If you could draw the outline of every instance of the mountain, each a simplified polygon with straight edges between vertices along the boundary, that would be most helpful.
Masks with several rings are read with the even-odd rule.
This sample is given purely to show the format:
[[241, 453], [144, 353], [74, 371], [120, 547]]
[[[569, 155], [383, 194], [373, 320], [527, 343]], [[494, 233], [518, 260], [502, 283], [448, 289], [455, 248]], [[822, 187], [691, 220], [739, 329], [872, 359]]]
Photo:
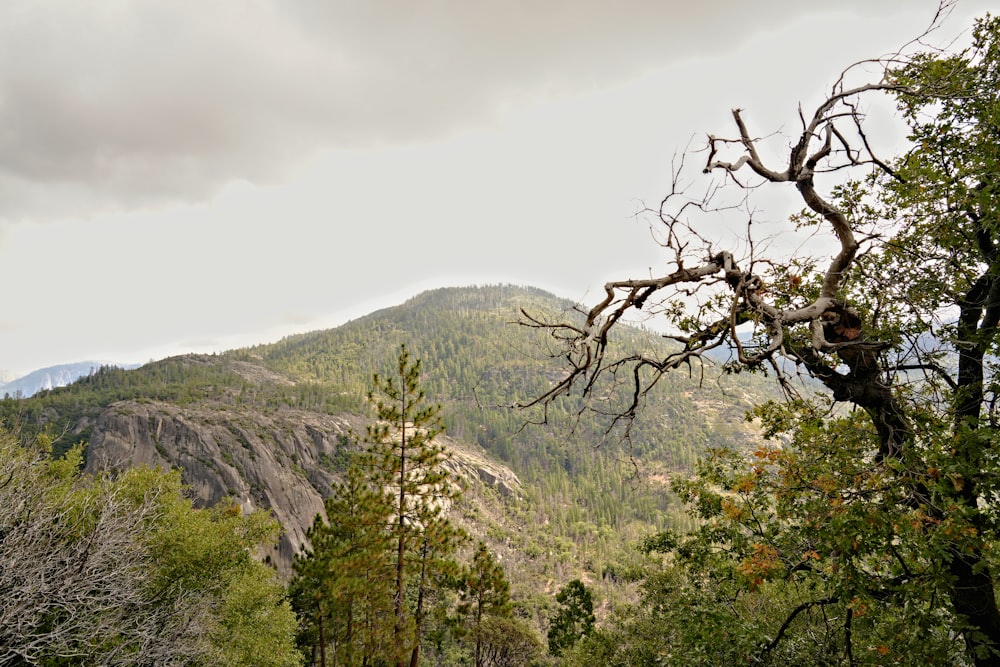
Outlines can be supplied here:
[[[57, 365], [37, 370], [18, 378], [11, 378], [4, 382], [0, 383], [0, 395], [9, 395], [15, 397], [30, 397], [41, 391], [64, 386], [69, 384], [84, 376], [94, 373], [103, 366], [116, 365], [109, 362], [85, 361], [74, 363]], [[138, 364], [117, 366], [124, 368], [137, 368]]]
[[[747, 406], [768, 396], [768, 382], [747, 374], [707, 381], [698, 375], [676, 374], [660, 384], [627, 436], [593, 413], [581, 412], [581, 400], [569, 397], [551, 406], [544, 424], [538, 411], [521, 411], [510, 406], [541, 394], [562, 371], [549, 355], [547, 333], [516, 324], [521, 309], [548, 318], [572, 317], [572, 303], [531, 287], [495, 286], [434, 290], [335, 328], [288, 337], [278, 342], [212, 355], [189, 355], [157, 361], [133, 370], [104, 367], [68, 386], [45, 391], [31, 398], [0, 400], [0, 419], [53, 435], [57, 452], [85, 442], [88, 471], [95, 472], [140, 464], [179, 467], [197, 502], [206, 505], [229, 496], [247, 509], [268, 508], [286, 529], [270, 560], [285, 573], [333, 481], [341, 479], [349, 454], [368, 420], [365, 398], [373, 374], [390, 370], [403, 343], [423, 365], [422, 388], [443, 407], [454, 471], [464, 479], [468, 490], [452, 514], [469, 532], [490, 542], [507, 569], [522, 606], [552, 604], [546, 591], [576, 577], [592, 583], [617, 580], [630, 543], [653, 531], [689, 521], [664, 484], [669, 473], [687, 470], [707, 447], [753, 443], [757, 433], [742, 419]], [[666, 353], [665, 341], [642, 330], [629, 330], [616, 343]], [[619, 391], [612, 387], [601, 398], [614, 402]]]

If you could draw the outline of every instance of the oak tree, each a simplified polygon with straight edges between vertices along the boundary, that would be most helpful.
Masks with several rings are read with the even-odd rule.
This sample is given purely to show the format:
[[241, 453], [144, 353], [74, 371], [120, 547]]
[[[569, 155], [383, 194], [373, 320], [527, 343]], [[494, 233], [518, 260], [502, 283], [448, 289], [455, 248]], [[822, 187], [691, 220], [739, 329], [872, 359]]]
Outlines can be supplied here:
[[[943, 1], [928, 33], [890, 56], [858, 63], [843, 71], [813, 110], [800, 110], [794, 135], [757, 135], [745, 110], [732, 110], [732, 135], [708, 134], [698, 176], [690, 174], [692, 154], [677, 160], [672, 189], [654, 211], [658, 234], [673, 266], [661, 275], [607, 283], [603, 300], [570, 322], [546, 321], [526, 313], [522, 323], [551, 331], [567, 371], [535, 405], [578, 391], [593, 398], [612, 395], [608, 387], [629, 387], [625, 404], [596, 406], [626, 425], [665, 373], [711, 367], [710, 353], [732, 350], [724, 371], [773, 374], [788, 399], [755, 412], [772, 443], [751, 452], [716, 452], [706, 460], [698, 480], [677, 486], [704, 524], [697, 535], [680, 540], [681, 559], [712, 553], [728, 557], [730, 581], [751, 592], [778, 581], [787, 586], [789, 607], [764, 632], [752, 659], [770, 661], [797, 635], [815, 630], [810, 619], [822, 614], [826, 657], [840, 664], [856, 664], [862, 653], [875, 664], [901, 659], [900, 647], [942, 660], [1000, 666], [1000, 611], [996, 599], [998, 496], [1000, 489], [996, 363], [1000, 325], [1000, 19], [988, 16], [976, 22], [968, 47], [942, 50], [926, 46], [953, 3]], [[909, 134], [910, 148], [898, 156], [881, 155], [866, 113], [885, 100], [895, 103]], [[674, 345], [665, 355], [611, 345], [615, 328], [643, 316], [654, 318]], [[803, 207], [779, 236], [771, 225], [762, 237], [753, 198], [764, 190], [786, 192]], [[745, 236], [740, 246], [724, 246], [704, 232], [707, 219], [740, 213]], [[922, 645], [913, 628], [929, 628]]]

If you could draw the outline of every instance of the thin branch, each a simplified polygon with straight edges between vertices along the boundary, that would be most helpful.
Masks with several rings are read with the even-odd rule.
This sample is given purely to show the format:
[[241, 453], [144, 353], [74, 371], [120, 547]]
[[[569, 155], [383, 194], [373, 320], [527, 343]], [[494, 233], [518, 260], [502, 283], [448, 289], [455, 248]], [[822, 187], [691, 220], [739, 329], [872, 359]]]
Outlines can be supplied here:
[[792, 610], [780, 627], [775, 637], [761, 648], [760, 657], [762, 658], [777, 647], [793, 622], [797, 617], [801, 613], [817, 606], [824, 607], [828, 605], [837, 603], [839, 599], [836, 595], [818, 600], [808, 601], [800, 604]]

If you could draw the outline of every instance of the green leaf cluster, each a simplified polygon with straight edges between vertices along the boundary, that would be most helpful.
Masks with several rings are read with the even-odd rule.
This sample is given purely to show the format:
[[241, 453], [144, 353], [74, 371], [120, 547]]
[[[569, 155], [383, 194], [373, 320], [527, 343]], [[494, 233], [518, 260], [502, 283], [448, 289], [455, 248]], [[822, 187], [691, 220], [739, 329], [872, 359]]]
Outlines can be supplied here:
[[184, 496], [179, 474], [135, 467], [117, 476], [88, 477], [80, 474], [81, 448], [73, 448], [61, 459], [50, 458], [50, 445], [43, 438], [36, 446], [23, 447], [14, 435], [0, 430], [0, 649], [0, 663], [56, 666], [89, 665], [263, 665], [293, 667], [301, 662], [294, 645], [295, 619], [276, 574], [250, 554], [275, 538], [277, 526], [264, 512], [243, 516], [239, 508], [227, 505], [197, 511]]

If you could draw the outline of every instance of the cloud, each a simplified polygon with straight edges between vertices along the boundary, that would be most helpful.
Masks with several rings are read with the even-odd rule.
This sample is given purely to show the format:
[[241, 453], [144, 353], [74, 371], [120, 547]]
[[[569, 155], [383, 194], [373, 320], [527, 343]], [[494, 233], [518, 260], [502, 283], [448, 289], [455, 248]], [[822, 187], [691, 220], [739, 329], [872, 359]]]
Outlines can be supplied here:
[[302, 52], [278, 25], [262, 25], [269, 17], [238, 12], [236, 3], [201, 3], [125, 4], [98, 12], [91, 3], [44, 2], [4, 5], [7, 16], [0, 24], [0, 189], [15, 207], [33, 210], [55, 201], [87, 206], [130, 205], [163, 198], [203, 196], [234, 176], [265, 180], [275, 178], [311, 143], [317, 120], [308, 116], [321, 105], [320, 95], [307, 83], [315, 58]]
[[[553, 0], [546, 3], [384, 0], [357, 2], [210, 0], [81, 3], [75, 0], [9, 0], [0, 7], [0, 197], [6, 203], [0, 219], [62, 217], [166, 202], [203, 200], [236, 178], [264, 184], [279, 181], [318, 151], [333, 148], [359, 148], [433, 140], [494, 119], [506, 106], [530, 99], [590, 89], [637, 76], [672, 60], [725, 51], [753, 34], [746, 26], [766, 26], [805, 14], [804, 3], [779, 0], [766, 3], [725, 2], [673, 3], [656, 0], [624, 0], [618, 3]], [[855, 0], [844, 4], [876, 10]]]

